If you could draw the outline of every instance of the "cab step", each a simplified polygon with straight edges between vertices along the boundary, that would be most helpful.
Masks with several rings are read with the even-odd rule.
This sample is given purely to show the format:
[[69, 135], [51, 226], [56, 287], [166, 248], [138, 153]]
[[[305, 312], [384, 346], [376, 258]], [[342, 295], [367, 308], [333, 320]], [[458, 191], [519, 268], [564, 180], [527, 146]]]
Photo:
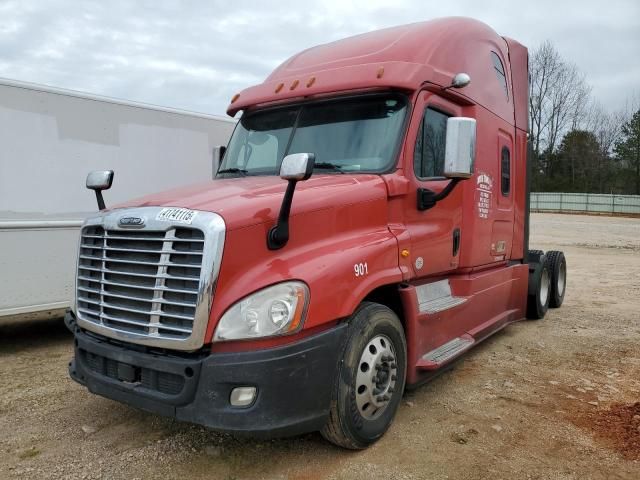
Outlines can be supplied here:
[[470, 335], [466, 334], [458, 337], [423, 355], [416, 365], [418, 369], [429, 370], [434, 370], [439, 368], [443, 365], [471, 348], [475, 342], [475, 339]]
[[450, 284], [448, 279], [443, 280], [422, 285], [416, 287], [418, 303], [418, 308], [421, 313], [432, 314], [447, 310], [467, 302], [467, 297], [457, 297], [452, 295]]

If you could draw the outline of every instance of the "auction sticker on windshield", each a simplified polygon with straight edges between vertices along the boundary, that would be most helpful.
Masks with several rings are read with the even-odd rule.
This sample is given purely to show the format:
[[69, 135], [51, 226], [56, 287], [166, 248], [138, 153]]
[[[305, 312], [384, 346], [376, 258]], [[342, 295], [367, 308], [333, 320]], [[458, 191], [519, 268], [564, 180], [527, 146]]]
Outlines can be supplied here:
[[181, 223], [186, 224], [191, 224], [193, 220], [196, 216], [198, 212], [189, 209], [179, 208], [164, 208], [157, 214], [156, 220], [161, 221], [165, 221]]

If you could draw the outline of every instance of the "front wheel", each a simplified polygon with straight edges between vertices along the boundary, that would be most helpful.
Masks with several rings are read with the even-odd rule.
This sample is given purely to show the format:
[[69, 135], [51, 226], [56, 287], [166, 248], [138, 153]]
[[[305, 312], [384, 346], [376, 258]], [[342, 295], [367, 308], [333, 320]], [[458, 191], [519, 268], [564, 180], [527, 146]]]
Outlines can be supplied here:
[[363, 449], [375, 442], [384, 434], [391, 424], [403, 395], [406, 372], [406, 342], [402, 325], [394, 312], [385, 306], [373, 303], [363, 303], [351, 318], [349, 332], [339, 368], [338, 378], [334, 389], [328, 422], [321, 432], [325, 439], [341, 447], [352, 449]]

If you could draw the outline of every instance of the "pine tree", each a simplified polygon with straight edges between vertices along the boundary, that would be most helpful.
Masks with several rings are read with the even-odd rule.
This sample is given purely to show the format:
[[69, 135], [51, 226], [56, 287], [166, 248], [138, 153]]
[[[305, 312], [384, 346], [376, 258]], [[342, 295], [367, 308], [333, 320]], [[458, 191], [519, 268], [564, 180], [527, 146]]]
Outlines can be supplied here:
[[635, 194], [640, 196], [640, 110], [637, 110], [630, 121], [623, 125], [621, 138], [614, 147], [614, 151], [618, 160], [626, 166], [633, 175], [635, 182]]

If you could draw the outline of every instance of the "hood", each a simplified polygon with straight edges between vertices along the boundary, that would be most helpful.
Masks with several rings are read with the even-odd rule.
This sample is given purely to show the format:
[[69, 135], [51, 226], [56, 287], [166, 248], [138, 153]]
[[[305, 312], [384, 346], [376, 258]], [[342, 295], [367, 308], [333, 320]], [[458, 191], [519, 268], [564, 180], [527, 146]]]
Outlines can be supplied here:
[[[178, 207], [213, 212], [223, 216], [228, 230], [266, 222], [275, 222], [288, 183], [277, 176], [250, 176], [246, 177], [211, 180], [205, 183], [175, 189], [143, 197], [117, 205], [113, 208], [152, 206]], [[307, 212], [341, 205], [365, 202], [388, 196], [384, 180], [377, 174], [331, 174], [314, 176], [306, 181], [298, 182], [292, 204], [291, 217]]]

